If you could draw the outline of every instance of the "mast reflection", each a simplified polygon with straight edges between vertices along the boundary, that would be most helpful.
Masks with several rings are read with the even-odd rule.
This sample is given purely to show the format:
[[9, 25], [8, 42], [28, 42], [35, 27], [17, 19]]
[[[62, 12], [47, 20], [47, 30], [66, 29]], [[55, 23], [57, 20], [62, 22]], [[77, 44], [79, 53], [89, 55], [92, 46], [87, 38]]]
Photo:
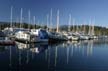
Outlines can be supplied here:
[[90, 40], [88, 43], [87, 52], [87, 56], [92, 56], [93, 48], [93, 40]]

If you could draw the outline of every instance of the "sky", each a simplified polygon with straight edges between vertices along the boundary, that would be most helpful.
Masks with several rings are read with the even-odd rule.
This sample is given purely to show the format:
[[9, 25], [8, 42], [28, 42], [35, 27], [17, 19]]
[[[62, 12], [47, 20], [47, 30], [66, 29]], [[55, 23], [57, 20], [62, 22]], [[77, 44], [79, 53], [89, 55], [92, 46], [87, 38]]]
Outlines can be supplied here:
[[28, 24], [28, 11], [30, 10], [31, 15], [30, 18], [32, 24], [33, 22], [33, 16], [37, 17], [36, 18], [36, 24], [45, 25], [47, 22], [47, 15], [50, 15], [51, 8], [52, 10], [52, 23], [54, 27], [56, 24], [57, 9], [58, 11], [59, 9], [60, 25], [66, 25], [66, 24], [68, 25], [69, 18], [69, 14], [71, 14], [72, 18], [72, 22], [74, 18], [74, 22], [75, 20], [74, 24], [78, 25], [85, 24], [89, 25], [89, 23], [91, 20], [94, 24], [95, 25], [99, 26], [108, 27], [108, 0], [0, 0], [0, 21], [1, 21], [5, 22], [3, 21], [9, 22], [10, 20], [11, 7], [13, 6], [13, 22], [17, 21], [18, 22], [19, 22], [20, 16], [20, 11], [22, 7], [23, 11], [22, 14], [23, 18], [23, 22], [27, 22]]

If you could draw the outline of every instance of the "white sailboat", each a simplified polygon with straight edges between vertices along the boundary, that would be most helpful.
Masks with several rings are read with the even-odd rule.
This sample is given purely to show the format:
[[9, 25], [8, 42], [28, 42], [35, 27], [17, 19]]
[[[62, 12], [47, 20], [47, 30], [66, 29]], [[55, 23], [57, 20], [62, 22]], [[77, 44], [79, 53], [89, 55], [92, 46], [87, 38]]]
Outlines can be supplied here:
[[69, 14], [69, 22], [68, 29], [68, 33], [66, 35], [69, 41], [70, 40], [75, 41], [79, 40], [79, 37], [73, 34], [73, 32], [71, 32], [71, 27], [70, 29], [71, 25], [70, 27], [71, 21], [71, 14]]
[[13, 30], [14, 30], [12, 25], [14, 24], [12, 24], [13, 18], [13, 6], [11, 6], [10, 17], [10, 27], [4, 28], [3, 32], [7, 35], [5, 36], [9, 36], [9, 37], [13, 35]]
[[47, 16], [47, 29], [45, 30], [49, 31], [49, 26], [48, 28], [49, 22], [49, 15], [47, 14], [46, 18]]
[[57, 25], [56, 32], [48, 32], [49, 38], [49, 42], [53, 42], [66, 41], [67, 39], [67, 37], [61, 33], [60, 34], [59, 27], [59, 9], [57, 12]]
[[[91, 22], [90, 20], [89, 25], [89, 29], [88, 34], [84, 33], [80, 33], [79, 32], [80, 40], [89, 40], [90, 38], [89, 34], [91, 33], [91, 25], [90, 27]], [[84, 28], [84, 32], [85, 32], [85, 26]]]
[[[48, 35], [47, 31], [41, 28], [39, 29], [34, 29], [36, 28], [30, 30], [31, 39], [31, 42], [48, 42]], [[35, 23], [35, 15], [33, 19], [34, 19], [34, 25]]]
[[93, 21], [92, 24], [91, 30], [91, 34], [90, 38], [93, 39], [97, 39], [98, 38], [95, 34], [94, 27], [95, 21]]
[[28, 30], [21, 28], [22, 26], [21, 27], [22, 21], [22, 19], [23, 9], [21, 8], [20, 21], [20, 27], [19, 32], [18, 30], [15, 34], [15, 40], [23, 42], [27, 42], [30, 41], [31, 37], [29, 32], [28, 31]]

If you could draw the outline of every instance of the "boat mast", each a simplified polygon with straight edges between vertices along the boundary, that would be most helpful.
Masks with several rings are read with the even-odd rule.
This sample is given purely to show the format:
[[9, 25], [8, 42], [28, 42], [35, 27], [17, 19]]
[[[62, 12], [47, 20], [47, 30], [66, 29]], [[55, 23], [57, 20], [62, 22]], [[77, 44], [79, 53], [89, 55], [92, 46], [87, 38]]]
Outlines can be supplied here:
[[95, 21], [93, 21], [92, 24], [92, 35], [94, 35], [94, 27]]
[[49, 20], [49, 15], [47, 13], [47, 30], [48, 32], [48, 28]]
[[13, 15], [13, 6], [11, 6], [11, 11], [10, 22], [10, 26], [12, 29], [12, 21], [13, 17], [12, 19]]
[[80, 28], [80, 32], [84, 34], [83, 29], [83, 25], [85, 24], [81, 23]]
[[22, 17], [23, 9], [21, 7], [20, 18], [20, 28], [23, 26], [21, 25], [22, 23]]
[[59, 9], [57, 12], [57, 27], [56, 32], [59, 32]]
[[52, 9], [51, 7], [50, 16], [50, 31], [52, 31]]
[[73, 27], [72, 31], [75, 32], [74, 28], [75, 20], [73, 19], [72, 23], [73, 21], [72, 25], [73, 23]]
[[16, 20], [16, 22], [15, 27], [19, 28], [18, 27], [17, 23], [19, 23], [19, 19], [17, 15]]
[[88, 35], [91, 35], [91, 28], [90, 23], [91, 25], [91, 19], [89, 22], [89, 26]]
[[70, 27], [71, 21], [71, 14], [69, 14], [69, 20], [68, 25], [69, 23], [68, 28], [68, 32], [70, 32], [71, 25]]
[[28, 12], [28, 29], [30, 29], [30, 18], [31, 14], [30, 13], [30, 9]]
[[86, 22], [84, 22], [83, 31], [84, 34], [86, 34]]
[[79, 33], [79, 27], [77, 23], [76, 26], [76, 32]]
[[33, 17], [34, 25], [34, 29], [36, 29], [35, 26], [35, 16]]
[[[12, 23], [13, 11], [13, 6], [11, 6], [11, 11], [10, 22], [10, 26], [12, 29]], [[11, 45], [10, 48], [10, 61], [9, 65], [11, 68], [12, 64], [12, 56]]]

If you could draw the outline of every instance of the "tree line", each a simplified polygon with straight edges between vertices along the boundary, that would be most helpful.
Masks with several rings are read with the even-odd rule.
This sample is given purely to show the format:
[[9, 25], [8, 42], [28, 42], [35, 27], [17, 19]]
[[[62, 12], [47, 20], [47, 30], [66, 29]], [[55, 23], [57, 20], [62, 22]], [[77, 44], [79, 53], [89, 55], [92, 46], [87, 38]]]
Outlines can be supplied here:
[[[47, 26], [45, 25], [41, 26], [43, 25], [39, 26], [41, 25], [35, 25], [37, 24], [33, 25], [35, 24], [22, 23], [22, 24], [14, 22], [11, 24], [8, 22], [0, 22], [0, 30], [2, 30], [7, 27], [13, 27], [22, 28], [26, 28], [27, 30], [27, 28], [31, 29], [35, 28], [34, 29], [40, 28], [47, 29]], [[86, 25], [82, 25], [76, 26], [77, 25], [73, 26], [70, 26], [70, 31], [75, 31], [73, 32], [78, 31], [80, 32], [83, 31], [86, 33], [84, 34], [88, 34], [89, 30], [90, 26], [91, 27], [93, 26]], [[97, 35], [108, 35], [108, 28], [99, 26], [94, 26], [94, 34]], [[59, 30], [62, 31], [68, 31], [69, 26], [67, 25], [63, 25], [59, 27]], [[52, 28], [55, 30], [56, 30], [56, 28]], [[90, 31], [91, 30], [93, 29], [90, 29]]]

